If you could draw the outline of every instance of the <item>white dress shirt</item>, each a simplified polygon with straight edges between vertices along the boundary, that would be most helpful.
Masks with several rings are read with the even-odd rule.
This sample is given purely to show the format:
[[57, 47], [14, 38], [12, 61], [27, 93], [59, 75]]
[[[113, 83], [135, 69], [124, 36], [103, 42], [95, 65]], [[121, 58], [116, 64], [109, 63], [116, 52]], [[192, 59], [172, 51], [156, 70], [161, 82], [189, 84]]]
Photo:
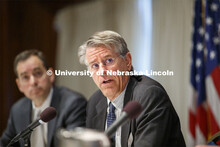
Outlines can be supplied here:
[[[47, 138], [48, 128], [48, 124], [46, 123], [44, 124], [43, 124], [39, 126], [34, 129], [31, 135], [31, 140], [30, 138], [31, 143], [31, 147], [46, 147], [47, 145]], [[32, 122], [39, 118], [40, 117], [40, 113], [46, 109], [46, 108], [50, 106], [51, 100], [52, 100], [53, 88], [51, 88], [47, 98], [46, 99], [42, 105], [43, 106], [38, 107], [37, 108], [32, 100]]]
[[[114, 104], [115, 110], [116, 120], [120, 117], [123, 109], [124, 98], [126, 89], [127, 89], [127, 86], [126, 86], [122, 93], [112, 101], [113, 106]], [[116, 132], [115, 137], [115, 147], [121, 147], [121, 127], [119, 127]], [[108, 108], [107, 106], [107, 113], [109, 113], [109, 105], [110, 101], [107, 97]], [[107, 119], [106, 121], [105, 130], [107, 130]]]

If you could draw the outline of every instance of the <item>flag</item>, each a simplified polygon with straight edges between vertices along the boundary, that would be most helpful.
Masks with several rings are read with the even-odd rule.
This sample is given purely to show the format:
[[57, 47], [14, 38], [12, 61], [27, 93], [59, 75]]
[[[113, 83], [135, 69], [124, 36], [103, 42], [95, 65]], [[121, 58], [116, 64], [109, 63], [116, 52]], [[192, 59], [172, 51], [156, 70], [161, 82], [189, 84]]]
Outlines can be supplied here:
[[216, 133], [220, 131], [220, 52], [220, 0], [206, 0], [204, 7], [201, 0], [195, 0], [194, 11], [194, 21], [193, 26], [194, 30], [192, 40], [193, 44], [192, 49], [192, 56], [191, 73], [190, 82], [193, 90], [193, 95], [190, 99], [189, 116], [189, 133], [187, 136], [188, 146], [194, 146], [200, 144], [206, 144], [209, 138]]

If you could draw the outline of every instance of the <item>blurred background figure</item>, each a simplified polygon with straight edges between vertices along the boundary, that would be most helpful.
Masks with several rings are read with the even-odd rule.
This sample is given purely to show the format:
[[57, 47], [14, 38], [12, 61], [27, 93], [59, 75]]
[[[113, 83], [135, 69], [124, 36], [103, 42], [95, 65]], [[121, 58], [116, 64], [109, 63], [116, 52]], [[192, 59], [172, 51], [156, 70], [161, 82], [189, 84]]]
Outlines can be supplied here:
[[[57, 141], [55, 135], [57, 129], [61, 128], [72, 129], [81, 126], [81, 127], [85, 126], [86, 107], [87, 101], [82, 95], [64, 87], [59, 87], [54, 85], [55, 76], [51, 67], [49, 67], [43, 53], [37, 50], [27, 50], [17, 55], [14, 61], [14, 71], [17, 77], [16, 79], [16, 83], [19, 89], [25, 96], [15, 103], [11, 108], [7, 126], [0, 139], [0, 146], [7, 146], [12, 139], [20, 132], [24, 130], [30, 123], [38, 119], [40, 115], [43, 110], [50, 106], [54, 107], [56, 110], [58, 115], [52, 120], [34, 129], [30, 137], [30, 142], [32, 147], [44, 147], [49, 146], [53, 147], [57, 145]], [[21, 141], [17, 142], [15, 146], [24, 146], [24, 142]]]

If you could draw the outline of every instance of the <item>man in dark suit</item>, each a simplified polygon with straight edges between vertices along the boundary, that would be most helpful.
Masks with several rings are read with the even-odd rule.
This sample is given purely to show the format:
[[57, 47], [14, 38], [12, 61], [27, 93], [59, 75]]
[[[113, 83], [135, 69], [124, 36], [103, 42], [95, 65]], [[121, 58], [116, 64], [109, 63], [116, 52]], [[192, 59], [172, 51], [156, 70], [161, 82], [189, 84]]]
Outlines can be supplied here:
[[164, 88], [157, 82], [146, 76], [134, 76], [132, 71], [133, 71], [131, 55], [123, 38], [118, 33], [111, 31], [102, 31], [104, 32], [99, 32], [90, 37], [81, 47], [80, 45], [78, 54], [80, 59], [80, 62], [87, 65], [89, 70], [93, 73], [93, 79], [100, 90], [96, 91], [89, 100], [87, 107], [86, 127], [102, 131], [107, 130], [109, 123], [114, 119], [115, 115], [117, 120], [120, 116], [123, 108], [128, 102], [133, 100], [138, 102], [142, 105], [143, 109], [142, 113], [135, 119], [127, 122], [121, 127], [120, 126], [111, 139], [112, 141], [112, 145], [118, 147], [125, 147], [130, 146], [141, 147], [176, 146], [185, 146], [185, 142], [181, 130], [179, 118]]
[[[55, 76], [53, 73], [53, 69], [48, 66], [45, 58], [42, 52], [35, 50], [27, 50], [17, 55], [14, 62], [14, 70], [17, 77], [16, 82], [19, 89], [25, 96], [13, 105], [11, 109], [9, 118], [6, 130], [3, 133], [0, 139], [0, 146], [6, 146], [15, 135], [26, 128], [29, 124], [39, 118], [39, 114], [46, 108], [50, 106], [55, 108], [57, 112], [56, 117], [47, 123], [39, 126], [33, 130], [30, 138], [30, 142], [32, 147], [53, 147], [57, 145], [57, 141], [55, 135], [57, 130], [60, 128], [72, 129], [79, 126], [85, 126], [86, 114], [86, 108], [87, 102], [85, 98], [80, 94], [69, 89], [62, 87], [55, 86], [54, 83]], [[12, 146], [24, 146], [23, 140], [21, 140]]]

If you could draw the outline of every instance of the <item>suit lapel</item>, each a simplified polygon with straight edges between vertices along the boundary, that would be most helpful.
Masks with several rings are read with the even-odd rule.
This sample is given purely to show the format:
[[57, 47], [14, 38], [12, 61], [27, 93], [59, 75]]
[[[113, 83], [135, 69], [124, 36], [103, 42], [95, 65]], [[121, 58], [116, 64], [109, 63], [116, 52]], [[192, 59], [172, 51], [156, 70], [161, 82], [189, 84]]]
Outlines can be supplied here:
[[55, 108], [57, 112], [57, 116], [55, 118], [48, 122], [48, 146], [51, 146], [53, 136], [55, 133], [56, 129], [56, 125], [57, 119], [59, 115], [59, 111], [60, 113], [59, 108], [60, 110], [59, 106], [60, 98], [58, 91], [56, 87], [54, 87], [53, 95], [52, 96], [51, 107], [54, 107]]
[[23, 129], [19, 131], [21, 131], [26, 128], [27, 128], [27, 126], [31, 123], [32, 109], [31, 101], [29, 99], [27, 102], [27, 106], [23, 107], [22, 108], [21, 114], [28, 114], [26, 115], [21, 115], [23, 116], [19, 119], [21, 119], [21, 124], [20, 122], [21, 127], [19, 127]]
[[[128, 84], [125, 94], [124, 101], [124, 106], [130, 101], [133, 99], [133, 90], [137, 83], [134, 77], [131, 77]], [[131, 121], [127, 121], [122, 127], [121, 138], [121, 146], [123, 147], [127, 147], [128, 143], [128, 138], [130, 133], [130, 129]]]
[[96, 106], [96, 110], [97, 114], [94, 118], [93, 121], [95, 128], [101, 131], [104, 131], [105, 129], [106, 116], [107, 110], [107, 99], [102, 95], [99, 102]]

